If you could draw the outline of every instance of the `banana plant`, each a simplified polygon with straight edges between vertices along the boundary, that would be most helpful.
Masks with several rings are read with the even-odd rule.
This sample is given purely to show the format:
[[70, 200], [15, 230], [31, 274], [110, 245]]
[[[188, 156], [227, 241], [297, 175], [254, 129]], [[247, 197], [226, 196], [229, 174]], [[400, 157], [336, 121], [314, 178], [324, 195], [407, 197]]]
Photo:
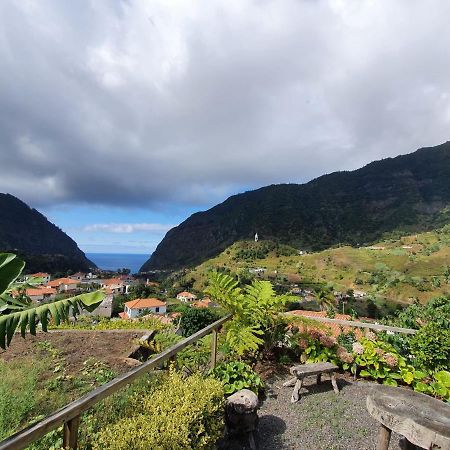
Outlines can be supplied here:
[[68, 320], [71, 314], [75, 317], [79, 314], [81, 309], [91, 312], [101, 303], [104, 297], [104, 293], [100, 291], [84, 294], [46, 304], [33, 307], [29, 301], [27, 301], [25, 296], [20, 296], [16, 298], [12, 295], [12, 291], [18, 289], [18, 285], [15, 282], [22, 272], [25, 263], [12, 253], [0, 253], [0, 347], [5, 349], [9, 346], [16, 331], [20, 326], [20, 333], [24, 338], [28, 329], [31, 335], [35, 335], [37, 324], [40, 323], [42, 330], [47, 332], [49, 320], [52, 318], [56, 325]]

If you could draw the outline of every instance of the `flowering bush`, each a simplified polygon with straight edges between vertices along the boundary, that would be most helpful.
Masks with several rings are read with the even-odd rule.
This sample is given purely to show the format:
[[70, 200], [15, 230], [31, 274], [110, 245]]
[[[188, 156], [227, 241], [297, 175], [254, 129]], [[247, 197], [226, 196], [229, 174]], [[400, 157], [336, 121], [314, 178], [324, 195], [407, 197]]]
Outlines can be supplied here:
[[342, 339], [336, 339], [316, 330], [312, 330], [307, 333], [302, 333], [298, 339], [298, 348], [303, 351], [302, 360], [307, 363], [322, 362], [330, 362], [339, 366], [344, 370], [351, 369], [352, 374], [358, 374], [363, 377], [370, 378], [387, 385], [396, 386], [400, 384], [409, 385], [415, 390], [446, 400], [450, 400], [450, 372], [443, 370], [434, 373], [413, 361], [414, 365], [404, 356], [399, 353], [393, 345], [379, 339], [377, 335], [370, 331], [359, 341], [345, 347], [341, 345]]
[[353, 357], [351, 353], [349, 353], [345, 347], [339, 345], [336, 339], [317, 330], [310, 330], [309, 333], [303, 333], [298, 341], [298, 347], [303, 351], [304, 357], [303, 357], [308, 363], [321, 362], [330, 362], [339, 366], [346, 370], [348, 370], [353, 362]]

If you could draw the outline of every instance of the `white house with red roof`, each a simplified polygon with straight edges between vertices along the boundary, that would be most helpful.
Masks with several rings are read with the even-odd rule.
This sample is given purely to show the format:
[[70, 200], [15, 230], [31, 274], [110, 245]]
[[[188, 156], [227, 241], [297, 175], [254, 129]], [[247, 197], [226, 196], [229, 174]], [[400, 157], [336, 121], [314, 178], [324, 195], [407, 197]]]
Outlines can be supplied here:
[[181, 301], [186, 303], [189, 302], [194, 301], [197, 299], [196, 295], [193, 294], [186, 291], [183, 291], [178, 294], [176, 298]]
[[166, 314], [166, 303], [156, 298], [148, 298], [146, 299], [136, 299], [125, 303], [124, 312], [118, 315], [122, 318], [136, 318], [140, 316], [145, 313]]
[[54, 300], [57, 292], [56, 289], [46, 286], [37, 286], [35, 287], [26, 289], [26, 295], [34, 302], [38, 302]]
[[47, 284], [50, 280], [51, 277], [49, 273], [39, 272], [37, 273], [31, 274], [26, 276], [24, 280], [28, 281], [32, 279], [36, 279], [37, 278], [43, 280], [38, 282], [42, 282], [42, 284]]
[[113, 294], [124, 294], [128, 293], [128, 288], [132, 283], [132, 281], [126, 280], [124, 280], [120, 278], [112, 278], [110, 279], [105, 279], [100, 282], [101, 286], [101, 288], [110, 290]]
[[60, 293], [63, 292], [73, 292], [77, 290], [78, 288], [79, 281], [68, 278], [58, 278], [47, 283], [47, 287], [48, 286], [55, 289]]

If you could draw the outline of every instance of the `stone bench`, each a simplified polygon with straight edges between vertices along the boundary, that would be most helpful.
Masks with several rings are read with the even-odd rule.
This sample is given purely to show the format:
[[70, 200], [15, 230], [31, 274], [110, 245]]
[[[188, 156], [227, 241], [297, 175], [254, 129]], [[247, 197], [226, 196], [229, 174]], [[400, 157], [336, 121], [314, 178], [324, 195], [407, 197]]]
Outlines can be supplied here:
[[294, 386], [293, 392], [291, 398], [291, 402], [293, 403], [297, 402], [300, 398], [299, 392], [302, 386], [304, 378], [311, 376], [317, 376], [317, 384], [320, 384], [322, 374], [329, 373], [330, 375], [332, 385], [335, 392], [339, 394], [339, 391], [334, 372], [339, 369], [336, 365], [326, 362], [321, 363], [315, 363], [298, 365], [291, 368], [290, 373], [296, 377], [284, 383], [283, 386]]
[[367, 396], [367, 407], [369, 414], [379, 422], [379, 429], [376, 450], [388, 450], [392, 430], [404, 437], [402, 447], [407, 450], [419, 448], [424, 449], [433, 449], [450, 450], [450, 406], [441, 401], [406, 388], [378, 385], [373, 388], [373, 393]]

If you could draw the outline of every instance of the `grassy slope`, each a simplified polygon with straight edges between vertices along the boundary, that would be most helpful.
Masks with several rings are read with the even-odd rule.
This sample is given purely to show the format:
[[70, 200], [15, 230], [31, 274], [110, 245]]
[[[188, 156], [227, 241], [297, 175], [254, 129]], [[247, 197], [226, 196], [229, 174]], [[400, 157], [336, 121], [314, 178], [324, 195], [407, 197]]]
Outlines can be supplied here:
[[219, 267], [224, 267], [238, 273], [252, 267], [267, 268], [266, 275], [272, 278], [277, 270], [278, 279], [287, 279], [293, 282], [321, 282], [330, 283], [335, 290], [344, 291], [348, 289], [361, 290], [371, 294], [400, 302], [408, 302], [416, 296], [422, 303], [437, 295], [450, 292], [450, 285], [445, 274], [446, 267], [450, 265], [450, 225], [440, 230], [383, 241], [376, 245], [385, 249], [341, 247], [301, 256], [296, 254], [292, 256], [277, 256], [276, 251], [272, 251], [263, 259], [245, 260], [235, 258], [242, 248], [258, 247], [262, 243], [237, 242], [218, 256], [198, 266], [186, 276], [196, 279], [194, 288], [201, 290], [204, 285], [208, 270]]

